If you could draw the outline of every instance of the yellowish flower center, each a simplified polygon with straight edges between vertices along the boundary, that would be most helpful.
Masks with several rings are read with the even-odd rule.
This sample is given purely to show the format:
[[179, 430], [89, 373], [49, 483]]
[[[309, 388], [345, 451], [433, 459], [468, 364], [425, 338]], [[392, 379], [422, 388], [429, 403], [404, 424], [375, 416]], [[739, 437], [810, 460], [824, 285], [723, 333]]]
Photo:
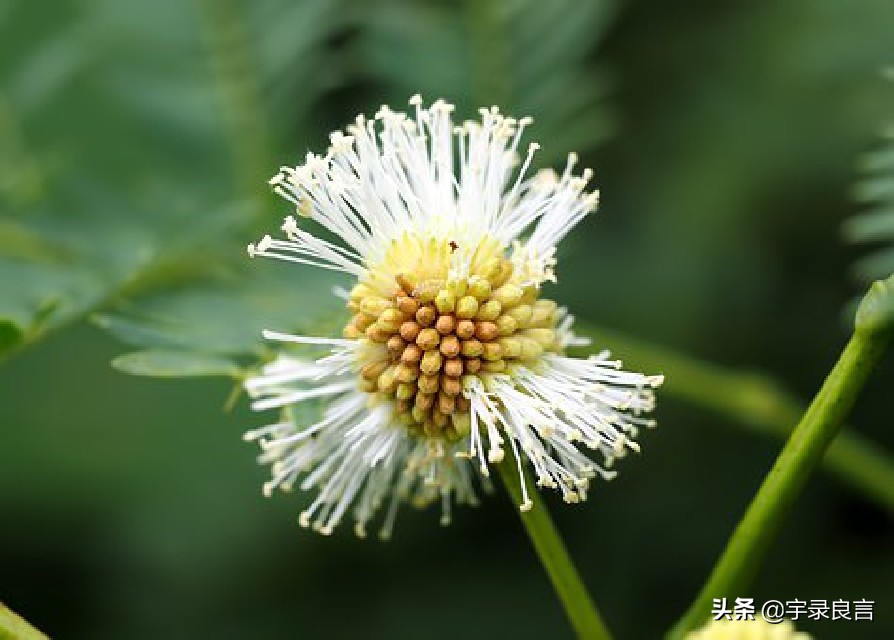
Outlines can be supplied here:
[[352, 290], [347, 307], [354, 313], [344, 330], [345, 337], [365, 339], [360, 352], [360, 388], [393, 405], [398, 420], [414, 434], [456, 440], [470, 432], [470, 404], [461, 391], [477, 377], [508, 371], [515, 363], [533, 364], [545, 351], [561, 351], [555, 328], [560, 315], [555, 301], [539, 298], [539, 289], [532, 285], [522, 285], [500, 247], [488, 241], [481, 242], [468, 259], [468, 274], [460, 277], [451, 274], [452, 254], [463, 249], [456, 241], [439, 239], [422, 240], [405, 235], [394, 243], [382, 264]]

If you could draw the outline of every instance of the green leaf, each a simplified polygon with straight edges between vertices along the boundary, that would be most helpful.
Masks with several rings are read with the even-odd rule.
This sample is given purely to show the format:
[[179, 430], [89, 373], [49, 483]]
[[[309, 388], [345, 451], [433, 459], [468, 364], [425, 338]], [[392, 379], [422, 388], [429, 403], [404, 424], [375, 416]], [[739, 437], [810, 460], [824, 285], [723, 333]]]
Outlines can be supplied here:
[[328, 332], [346, 320], [343, 301], [331, 293], [332, 286], [340, 282], [338, 278], [321, 270], [245, 258], [239, 278], [186, 288], [173, 292], [163, 292], [119, 305], [112, 312], [95, 315], [94, 322], [123, 342], [142, 348], [189, 351], [205, 354], [260, 357], [267, 352], [261, 334], [264, 329], [306, 333]]
[[134, 234], [121, 227], [107, 224], [94, 225], [83, 222], [76, 224], [51, 220], [44, 216], [28, 217], [28, 223], [5, 223], [4, 228], [12, 231], [8, 241], [0, 242], [0, 295], [0, 322], [4, 327], [0, 341], [0, 357], [33, 342], [47, 331], [64, 325], [82, 316], [111, 298], [151, 261], [151, 244], [142, 234]]
[[36, 338], [52, 324], [60, 324], [79, 310], [88, 307], [100, 294], [102, 287], [95, 274], [80, 269], [66, 270], [55, 267], [5, 260], [0, 256], [0, 288], [4, 293], [0, 298], [0, 357]]
[[239, 376], [241, 371], [236, 361], [220, 356], [193, 352], [169, 350], [146, 350], [124, 354], [113, 359], [112, 366], [119, 371], [133, 375], [156, 377], [214, 377], [219, 376], [235, 378]]
[[877, 208], [867, 211], [847, 221], [844, 228], [846, 238], [852, 242], [867, 242], [884, 241], [894, 239], [894, 206], [883, 205]]
[[0, 255], [7, 257], [28, 261], [32, 260], [47, 263], [58, 262], [64, 259], [66, 255], [59, 246], [48, 241], [44, 234], [23, 222], [12, 219], [0, 220]]

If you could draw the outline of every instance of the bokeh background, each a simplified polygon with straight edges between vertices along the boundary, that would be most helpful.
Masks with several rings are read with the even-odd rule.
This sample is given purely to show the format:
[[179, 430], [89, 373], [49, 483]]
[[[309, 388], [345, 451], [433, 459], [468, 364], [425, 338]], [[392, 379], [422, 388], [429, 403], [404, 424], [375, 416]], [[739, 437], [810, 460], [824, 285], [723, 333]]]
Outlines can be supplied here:
[[[556, 518], [605, 616], [620, 638], [656, 638], [690, 601], [781, 444], [760, 425], [780, 393], [810, 399], [847, 337], [851, 302], [869, 275], [894, 264], [891, 254], [847, 243], [841, 229], [868, 206], [854, 198], [864, 177], [860, 158], [883, 144], [878, 134], [894, 117], [894, 90], [881, 71], [894, 60], [894, 4], [889, 0], [611, 1], [231, 0], [1, 0], [0, 5], [0, 388], [0, 599], [57, 638], [561, 638], [571, 633], [506, 498], [498, 491], [442, 529], [434, 512], [403, 511], [392, 542], [356, 541], [348, 529], [325, 539], [296, 526], [302, 496], [260, 497], [265, 474], [240, 432], [261, 422], [240, 397], [226, 409], [239, 370], [263, 357], [259, 329], [338, 321], [319, 295], [328, 285], [308, 271], [247, 260], [243, 247], [290, 212], [264, 186], [268, 175], [326, 144], [328, 132], [385, 102], [399, 109], [413, 92], [454, 101], [461, 116], [498, 101], [510, 113], [535, 116], [541, 166], [558, 164], [574, 149], [595, 169], [603, 205], [563, 246], [556, 296], [600, 330], [619, 356], [663, 371], [661, 345], [683, 364], [713, 363], [732, 387], [710, 376], [687, 383], [694, 394], [662, 393], [658, 429], [643, 436], [643, 456], [627, 460], [617, 481], [596, 487], [588, 503], [571, 508], [551, 499]], [[798, 626], [823, 638], [894, 638], [894, 525], [892, 511], [836, 474], [820, 471], [798, 499], [749, 597], [769, 599], [875, 600], [875, 622], [805, 622]], [[888, 357], [866, 387], [853, 417], [853, 429], [887, 452], [894, 451], [890, 402], [894, 358]], [[758, 381], [740, 417], [710, 409], [731, 400], [739, 381]]]

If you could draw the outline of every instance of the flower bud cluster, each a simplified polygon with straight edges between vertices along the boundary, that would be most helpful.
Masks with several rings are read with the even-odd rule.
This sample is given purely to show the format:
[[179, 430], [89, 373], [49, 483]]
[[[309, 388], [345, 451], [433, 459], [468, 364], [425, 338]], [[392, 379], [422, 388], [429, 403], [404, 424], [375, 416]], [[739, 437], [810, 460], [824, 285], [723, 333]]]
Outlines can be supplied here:
[[516, 363], [531, 365], [544, 353], [561, 351], [555, 328], [562, 312], [552, 300], [538, 298], [539, 290], [533, 286], [520, 286], [511, 281], [513, 267], [507, 259], [497, 258], [485, 264], [482, 273], [459, 278], [415, 280], [412, 274], [396, 275], [394, 294], [384, 298], [380, 292], [360, 282], [351, 293], [348, 304], [353, 316], [344, 330], [344, 337], [365, 340], [370, 346], [360, 368], [361, 390], [392, 400], [398, 420], [414, 434], [456, 440], [468, 434], [470, 428], [469, 401], [463, 393], [478, 378], [506, 372]]

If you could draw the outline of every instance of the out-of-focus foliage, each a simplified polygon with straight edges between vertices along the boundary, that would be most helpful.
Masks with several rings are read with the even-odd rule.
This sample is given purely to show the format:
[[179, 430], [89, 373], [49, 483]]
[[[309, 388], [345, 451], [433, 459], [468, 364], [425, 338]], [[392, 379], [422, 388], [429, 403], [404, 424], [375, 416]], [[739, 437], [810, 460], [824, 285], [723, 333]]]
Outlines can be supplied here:
[[[261, 421], [239, 405], [231, 416], [219, 410], [237, 377], [268, 354], [259, 331], [337, 325], [331, 281], [311, 270], [247, 259], [244, 245], [277, 228], [289, 208], [266, 192], [266, 177], [326, 146], [328, 132], [387, 102], [398, 109], [413, 92], [455, 101], [459, 118], [494, 102], [515, 115], [533, 115], [540, 164], [560, 164], [569, 151], [580, 151], [603, 193], [601, 209], [563, 243], [557, 297], [583, 318], [734, 366], [768, 370], [805, 397], [812, 394], [841, 344], [841, 304], [858, 293], [847, 275], [856, 252], [839, 241], [841, 220], [891, 199], [875, 196], [869, 208], [849, 201], [855, 158], [877, 147], [878, 126], [894, 113], [894, 98], [877, 71], [893, 61], [894, 5], [890, 0], [755, 2], [536, 0], [192, 0], [0, 0], [0, 360], [0, 423], [0, 598], [56, 638], [421, 637], [560, 637], [566, 625], [504, 499], [485, 498], [483, 509], [460, 511], [452, 528], [440, 530], [432, 513], [406, 513], [390, 546], [311, 536], [292, 523], [304, 496], [260, 498], [263, 475], [238, 432]], [[778, 447], [725, 429], [719, 420], [661, 398], [660, 425], [613, 483], [599, 486], [584, 507], [557, 509], [560, 525], [610, 624], [622, 638], [655, 637], [693, 594]], [[879, 620], [867, 625], [806, 621], [804, 627], [819, 637], [894, 637], [881, 609], [891, 598], [890, 518], [860, 497], [819, 478], [797, 506], [769, 567], [748, 598], [875, 598]], [[890, 450], [889, 364], [862, 401], [853, 424]], [[120, 375], [109, 364], [130, 373], [200, 378], [175, 382]], [[874, 190], [889, 194], [882, 169]]]
[[468, 2], [421, 2], [410, 0], [378, 0], [368, 3], [372, 9], [364, 16], [357, 45], [372, 78], [385, 84], [388, 97], [400, 104], [407, 96], [419, 92], [427, 96], [445, 96], [458, 103], [458, 116], [477, 117], [476, 108], [497, 103], [505, 113], [535, 116], [537, 139], [548, 142], [537, 160], [541, 163], [561, 162], [569, 150], [585, 151], [605, 139], [613, 124], [604, 100], [608, 84], [601, 70], [590, 63], [595, 47], [609, 26], [615, 10], [615, 0], [557, 0], [550, 2], [523, 0]]
[[[308, 127], [309, 112], [338, 75], [327, 54], [327, 40], [338, 27], [336, 8], [329, 2], [226, 2], [170, 3], [161, 9], [143, 2], [60, 3], [52, 13], [34, 3], [12, 2], [6, 7], [0, 125], [10, 143], [0, 157], [5, 215], [0, 226], [0, 256], [4, 295], [0, 304], [0, 353], [20, 347], [45, 332], [103, 308], [111, 311], [97, 320], [124, 340], [145, 346], [185, 346], [198, 350], [209, 348], [218, 325], [196, 315], [197, 300], [227, 302], [234, 329], [217, 341], [235, 339], [224, 351], [244, 351], [248, 340], [257, 351], [257, 323], [245, 323], [249, 306], [268, 308], [284, 282], [243, 269], [244, 245], [259, 223], [264, 180], [275, 164], [270, 139], [285, 140]], [[268, 28], [288, 31], [270, 38]], [[330, 74], [318, 74], [325, 58]], [[307, 294], [318, 293], [309, 282]]]
[[[857, 186], [856, 193], [858, 201], [867, 207], [867, 210], [847, 221], [845, 232], [848, 239], [854, 242], [868, 244], [876, 249], [857, 263], [856, 270], [858, 277], [865, 282], [885, 278], [894, 272], [894, 123], [890, 123], [884, 134], [885, 145], [865, 155], [862, 165], [865, 177]], [[894, 69], [891, 74], [894, 81]]]

